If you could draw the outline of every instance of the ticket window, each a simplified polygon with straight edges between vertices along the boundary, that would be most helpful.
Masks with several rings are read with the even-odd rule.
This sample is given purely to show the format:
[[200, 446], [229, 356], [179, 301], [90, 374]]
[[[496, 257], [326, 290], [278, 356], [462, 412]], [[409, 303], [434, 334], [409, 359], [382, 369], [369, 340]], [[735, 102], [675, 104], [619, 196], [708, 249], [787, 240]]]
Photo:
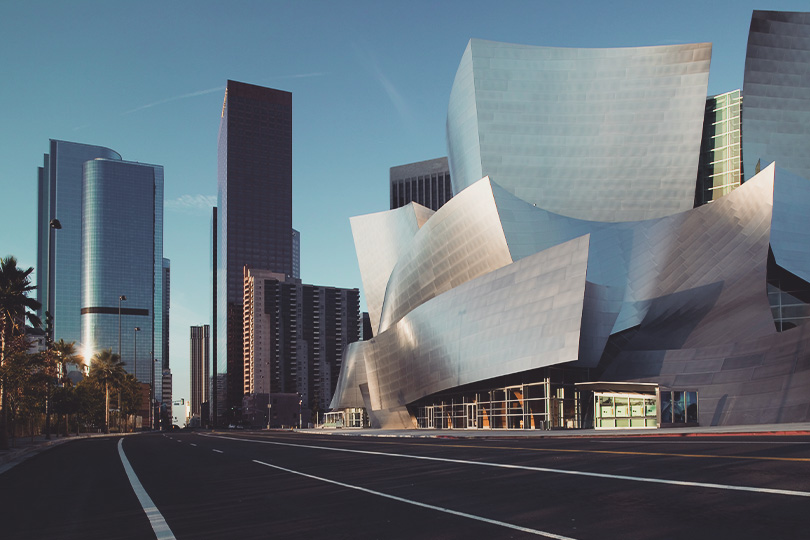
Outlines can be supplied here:
[[602, 394], [596, 393], [594, 397], [595, 403], [595, 420], [594, 427], [598, 429], [621, 428], [657, 428], [657, 408], [656, 399], [654, 395], [626, 394]]

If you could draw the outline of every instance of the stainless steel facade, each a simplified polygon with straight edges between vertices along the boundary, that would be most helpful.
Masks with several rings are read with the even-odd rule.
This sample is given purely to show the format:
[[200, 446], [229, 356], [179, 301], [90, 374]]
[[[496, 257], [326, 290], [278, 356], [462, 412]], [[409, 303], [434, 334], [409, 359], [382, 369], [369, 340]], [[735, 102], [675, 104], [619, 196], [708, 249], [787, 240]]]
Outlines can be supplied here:
[[556, 213], [577, 218], [612, 222], [654, 218], [690, 209], [693, 205], [711, 52], [711, 43], [616, 49], [588, 49], [535, 47], [472, 39], [463, 54], [450, 95], [447, 119], [448, 155], [455, 194], [487, 175], [509, 192], [526, 201]]
[[[580, 399], [578, 385], [590, 380], [660, 385], [661, 395], [686, 396], [690, 419], [709, 425], [810, 421], [810, 180], [801, 165], [809, 156], [801, 98], [810, 90], [807, 74], [810, 27], [807, 14], [753, 13], [743, 110], [742, 137], [746, 176], [755, 170], [751, 152], [763, 157], [777, 147], [776, 162], [762, 161], [761, 171], [739, 187], [739, 91], [724, 95], [723, 114], [711, 103], [705, 161], [730, 180], [710, 183], [711, 203], [693, 209], [710, 52], [709, 44], [614, 50], [547, 49], [472, 40], [463, 56], [451, 94], [447, 123], [450, 164], [457, 194], [435, 213], [418, 216], [418, 205], [355, 218], [351, 222], [375, 337], [348, 346], [332, 408], [366, 410], [374, 427], [436, 426], [536, 428], [579, 425], [580, 407], [594, 407], [595, 399]], [[760, 134], [766, 132], [782, 145], [761, 146]], [[576, 412], [573, 423], [562, 417], [566, 407]], [[762, 108], [780, 117], [766, 122]], [[788, 85], [799, 100], [787, 99]]]
[[743, 91], [743, 157], [745, 177], [749, 178], [755, 174], [757, 163], [763, 168], [775, 160], [779, 166], [805, 178], [810, 178], [810, 13], [763, 11], [753, 11], [746, 54]]
[[[776, 234], [771, 225], [791, 220], [772, 215], [773, 209], [789, 213], [790, 209], [774, 201], [774, 193], [793, 191], [795, 206], [810, 205], [810, 193], [794, 190], [797, 177], [772, 166], [724, 198], [690, 211], [652, 220], [622, 223], [588, 222], [560, 216], [521, 201], [486, 178], [456, 196], [419, 229], [391, 273], [379, 332], [371, 341], [354, 343], [348, 350], [332, 408], [367, 407], [374, 425], [409, 428], [414, 423], [407, 407], [422, 398], [463, 385], [558, 364], [589, 368], [604, 378], [694, 387], [705, 397], [701, 404], [700, 423], [739, 422], [754, 418], [750, 410], [764, 399], [775, 401], [789, 388], [793, 409], [779, 413], [783, 421], [800, 421], [810, 416], [810, 391], [801, 403], [792, 376], [803, 370], [800, 350], [810, 351], [810, 342], [776, 330], [765, 290], [768, 250]], [[758, 376], [782, 380], [758, 386], [727, 385], [730, 370], [743, 342], [762, 349]], [[500, 234], [484, 237], [471, 234], [463, 216], [474, 215]], [[711, 363], [676, 364], [686, 354], [690, 359], [713, 354]], [[464, 248], [471, 240], [494, 245], [491, 251]], [[666, 372], [659, 360], [670, 358], [681, 372]], [[775, 345], [784, 339], [795, 347], [793, 356]], [[401, 267], [426, 269], [422, 275], [399, 271]], [[399, 294], [387, 316], [387, 300]]]

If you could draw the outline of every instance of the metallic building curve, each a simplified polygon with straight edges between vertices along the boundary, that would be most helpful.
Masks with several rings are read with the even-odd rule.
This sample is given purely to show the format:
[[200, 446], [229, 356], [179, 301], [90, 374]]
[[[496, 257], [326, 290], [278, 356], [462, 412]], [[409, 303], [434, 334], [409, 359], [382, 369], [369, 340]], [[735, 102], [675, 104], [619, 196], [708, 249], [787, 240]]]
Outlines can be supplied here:
[[810, 13], [763, 11], [753, 11], [747, 47], [744, 74], [742, 120], [743, 124], [743, 165], [745, 177], [750, 178], [756, 173], [757, 162], [763, 168], [775, 160], [781, 167], [810, 180]]
[[614, 222], [656, 218], [692, 208], [711, 53], [711, 43], [615, 49], [589, 49], [536, 47], [472, 39], [463, 54], [450, 95], [447, 119], [447, 141], [454, 193], [458, 193], [487, 175], [508, 191], [530, 203], [559, 214], [584, 219]]

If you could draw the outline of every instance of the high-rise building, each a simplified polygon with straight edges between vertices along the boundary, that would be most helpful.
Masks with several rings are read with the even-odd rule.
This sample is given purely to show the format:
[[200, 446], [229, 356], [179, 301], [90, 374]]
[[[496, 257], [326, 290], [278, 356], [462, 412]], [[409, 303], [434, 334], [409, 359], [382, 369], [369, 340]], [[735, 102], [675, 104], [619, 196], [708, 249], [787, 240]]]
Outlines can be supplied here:
[[[166, 281], [169, 261], [163, 258], [163, 170], [162, 166], [123, 161], [120, 154], [108, 148], [64, 141], [50, 140], [50, 149], [39, 172], [38, 230], [38, 269], [38, 297], [47, 311], [53, 315], [53, 338], [74, 341], [88, 361], [95, 352], [104, 349], [120, 350], [126, 369], [144, 383], [155, 384], [155, 398], [161, 399], [162, 390], [161, 379], [164, 362], [168, 365], [168, 285]], [[61, 228], [55, 229], [50, 226], [53, 219], [59, 219]]]
[[163, 307], [164, 305], [162, 327], [164, 339], [162, 343], [163, 351], [163, 362], [162, 369], [166, 370], [170, 369], [169, 351], [170, 349], [169, 332], [170, 324], [170, 287], [171, 283], [170, 276], [170, 259], [163, 258]]
[[[37, 300], [43, 305], [38, 315], [44, 322], [46, 309], [53, 317], [53, 336], [56, 340], [75, 341], [77, 345], [81, 343], [81, 324], [82, 246], [82, 183], [84, 163], [97, 158], [120, 160], [121, 155], [110, 148], [57, 140], [49, 140], [49, 153], [44, 155], [44, 164], [38, 170], [38, 224], [37, 283]], [[58, 219], [62, 228], [54, 231], [48, 223], [53, 219]]]
[[[210, 233], [211, 247], [210, 251], [211, 257], [211, 283], [212, 287], [211, 336], [212, 341], [211, 345], [212, 375], [212, 380], [210, 388], [211, 395], [210, 406], [210, 415], [212, 426], [215, 427], [218, 425], [218, 418], [221, 417], [221, 399], [225, 397], [224, 392], [224, 384], [220, 393], [219, 378], [220, 376], [218, 364], [218, 332], [217, 319], [218, 315], [217, 302], [218, 298], [217, 289], [218, 285], [217, 270], [217, 260], [218, 254], [217, 245], [218, 217], [217, 207], [213, 207]], [[223, 373], [222, 378], [227, 377]]]
[[706, 103], [702, 141], [698, 169], [698, 176], [695, 200], [696, 207], [713, 201], [729, 193], [741, 184], [742, 177], [741, 130], [741, 116], [742, 98], [739, 89], [707, 98]]
[[403, 165], [390, 168], [390, 209], [395, 209], [406, 205], [411, 202], [416, 202], [435, 211], [450, 199], [453, 195], [448, 161], [447, 156], [435, 159]]
[[209, 371], [210, 329], [209, 325], [190, 326], [190, 353], [191, 415], [200, 417], [202, 404], [208, 401], [209, 397], [209, 379], [210, 375]]
[[[142, 382], [152, 384], [161, 379], [165, 338], [164, 332], [163, 241], [163, 170], [161, 166], [99, 158], [84, 163], [83, 183], [82, 226], [81, 335], [86, 357], [102, 349], [120, 349], [125, 368]], [[161, 385], [155, 384], [155, 399], [161, 400]]]
[[292, 265], [292, 277], [295, 279], [300, 279], [300, 232], [294, 229], [293, 228], [292, 235], [292, 250], [293, 256]]
[[218, 246], [217, 302], [218, 360], [226, 362], [229, 408], [234, 409], [241, 406], [243, 387], [242, 326], [243, 266], [263, 268], [288, 276], [293, 275], [292, 184], [292, 93], [228, 80], [225, 94], [218, 140]]
[[326, 410], [332, 398], [340, 371], [343, 352], [348, 344], [360, 340], [361, 326], [358, 290], [302, 284], [299, 280], [287, 279], [282, 275], [268, 271], [244, 268], [244, 380], [244, 394], [300, 393], [305, 408]]

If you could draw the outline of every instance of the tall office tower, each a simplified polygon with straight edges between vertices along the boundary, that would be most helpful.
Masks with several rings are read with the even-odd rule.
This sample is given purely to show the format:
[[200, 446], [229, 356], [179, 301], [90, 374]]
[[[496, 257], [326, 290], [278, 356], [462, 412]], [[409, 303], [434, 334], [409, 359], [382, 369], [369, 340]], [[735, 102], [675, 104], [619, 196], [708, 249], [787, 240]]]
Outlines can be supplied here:
[[810, 180], [810, 109], [810, 13], [763, 11], [753, 11], [746, 54], [743, 89], [745, 104], [742, 111], [744, 172], [747, 179], [756, 174], [758, 163], [761, 170], [775, 160], [777, 166]]
[[[38, 211], [37, 300], [43, 305], [38, 314], [44, 322], [46, 309], [53, 317], [53, 336], [56, 340], [75, 341], [78, 345], [82, 342], [81, 331], [82, 243], [82, 179], [84, 162], [98, 158], [121, 160], [120, 154], [108, 148], [51, 139], [49, 143], [49, 153], [44, 155], [44, 164], [38, 170]], [[48, 223], [57, 218], [61, 224], [61, 229], [52, 229]]]
[[411, 202], [416, 202], [435, 211], [439, 208], [453, 196], [449, 166], [447, 157], [435, 159], [393, 167], [390, 168], [390, 209], [399, 208]]
[[701, 145], [695, 201], [695, 207], [714, 201], [727, 194], [740, 185], [742, 180], [741, 129], [741, 115], [742, 99], [739, 89], [734, 91], [707, 98], [704, 119], [703, 135]]
[[300, 232], [294, 229], [293, 228], [292, 235], [292, 253], [293, 257], [292, 262], [292, 277], [295, 279], [300, 279]]
[[201, 417], [201, 407], [203, 403], [208, 401], [209, 395], [209, 350], [210, 329], [209, 325], [190, 326], [190, 337], [191, 409], [191, 415]]
[[228, 80], [226, 89], [218, 138], [218, 324], [219, 361], [226, 360], [229, 408], [238, 408], [241, 404], [243, 388], [242, 325], [243, 266], [262, 268], [288, 276], [293, 275], [292, 227], [292, 93]]
[[171, 411], [172, 399], [172, 375], [170, 369], [164, 369], [162, 373], [162, 397], [161, 404], [166, 406]]
[[217, 229], [218, 225], [217, 212], [217, 207], [213, 207], [210, 232], [211, 246], [210, 252], [211, 256], [212, 314], [211, 338], [212, 340], [211, 352], [212, 368], [211, 366], [212, 380], [210, 390], [211, 394], [210, 407], [210, 415], [212, 426], [216, 428], [220, 415], [220, 396], [224, 397], [224, 393], [219, 392], [218, 346], [218, 335], [217, 318], [218, 314], [217, 305], [218, 296], [217, 291], [218, 282], [217, 275], [217, 259], [218, 255], [217, 244]]
[[[164, 301], [163, 219], [163, 166], [105, 159], [85, 161], [83, 173], [81, 267], [81, 343], [87, 357], [102, 349], [121, 350], [126, 369], [141, 381], [152, 384], [161, 380], [165, 342], [168, 338], [164, 319], [168, 314]], [[155, 399], [161, 400], [161, 385], [155, 383]]]
[[264, 270], [257, 270], [246, 268], [244, 272], [245, 368], [244, 394], [288, 393], [301, 393], [305, 407], [327, 409], [335, 390], [341, 366], [343, 350], [350, 344], [360, 339], [362, 325], [359, 308], [359, 290], [302, 284], [299, 280], [286, 279], [283, 275]]
[[162, 344], [163, 353], [162, 364], [162, 369], [166, 370], [170, 369], [169, 353], [170, 347], [169, 337], [170, 319], [170, 287], [171, 283], [170, 278], [170, 259], [164, 258], [162, 267], [163, 279], [163, 306], [164, 306], [162, 322], [162, 330], [164, 338]]

